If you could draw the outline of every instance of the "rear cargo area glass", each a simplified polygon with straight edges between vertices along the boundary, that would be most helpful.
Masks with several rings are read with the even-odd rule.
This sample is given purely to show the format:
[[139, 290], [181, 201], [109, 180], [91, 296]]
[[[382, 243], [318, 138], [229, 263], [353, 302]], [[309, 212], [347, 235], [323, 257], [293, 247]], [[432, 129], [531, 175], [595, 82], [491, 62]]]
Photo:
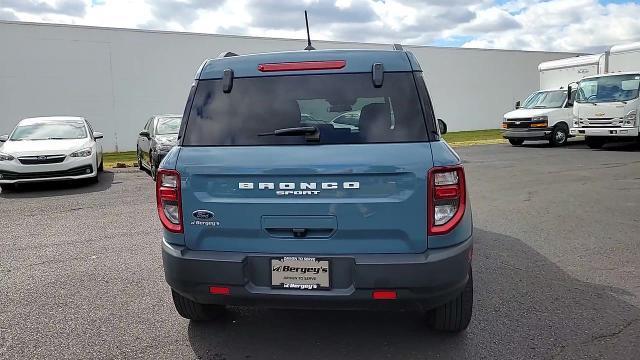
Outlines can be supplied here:
[[[413, 73], [385, 73], [383, 87], [375, 88], [370, 73], [357, 74], [293, 75], [234, 79], [232, 91], [228, 93], [223, 92], [221, 80], [202, 80], [198, 82], [190, 112], [183, 136], [183, 146], [235, 146], [321, 144], [348, 144], [422, 142], [428, 140], [424, 118], [413, 75]], [[306, 135], [273, 136], [267, 135], [279, 129], [311, 126], [317, 128], [321, 138], [312, 142]]]

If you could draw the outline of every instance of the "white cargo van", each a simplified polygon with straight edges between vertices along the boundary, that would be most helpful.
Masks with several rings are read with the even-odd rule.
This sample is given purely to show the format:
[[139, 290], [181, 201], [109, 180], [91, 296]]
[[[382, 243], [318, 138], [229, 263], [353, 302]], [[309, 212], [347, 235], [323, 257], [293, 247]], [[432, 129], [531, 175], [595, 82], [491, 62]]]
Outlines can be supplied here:
[[[570, 135], [569, 131], [572, 118], [572, 102], [573, 96], [567, 98], [569, 84], [574, 83], [587, 76], [599, 74], [604, 71], [606, 66], [604, 54], [582, 56], [546, 62], [539, 64], [540, 84], [540, 90], [533, 93], [521, 104], [517, 101], [515, 110], [505, 114], [502, 125], [504, 138], [508, 139], [512, 145], [522, 145], [525, 140], [547, 140], [553, 145], [564, 145]], [[571, 95], [576, 95], [574, 90]]]
[[584, 135], [587, 145], [592, 148], [600, 148], [607, 142], [618, 140], [625, 141], [639, 139], [640, 113], [640, 102], [638, 98], [640, 90], [640, 42], [630, 44], [613, 46], [607, 54], [608, 73], [582, 79], [577, 86], [576, 102], [573, 111], [572, 127], [570, 131], [570, 135]]

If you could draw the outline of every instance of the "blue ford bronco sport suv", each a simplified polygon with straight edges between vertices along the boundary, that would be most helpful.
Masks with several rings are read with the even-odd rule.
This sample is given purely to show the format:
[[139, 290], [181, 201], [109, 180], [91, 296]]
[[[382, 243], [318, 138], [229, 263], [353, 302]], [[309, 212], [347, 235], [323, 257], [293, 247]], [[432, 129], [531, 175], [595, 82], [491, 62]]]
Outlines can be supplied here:
[[286, 52], [238, 56], [232, 53], [202, 63], [188, 97], [177, 145], [161, 163], [156, 184], [158, 212], [164, 228], [162, 248], [165, 277], [172, 290], [174, 305], [181, 316], [194, 320], [210, 320], [220, 316], [226, 305], [355, 309], [368, 308], [425, 310], [427, 324], [436, 329], [453, 332], [464, 330], [471, 319], [473, 298], [472, 259], [472, 218], [463, 169], [459, 156], [442, 140], [420, 66], [411, 52], [403, 51], [335, 50]]

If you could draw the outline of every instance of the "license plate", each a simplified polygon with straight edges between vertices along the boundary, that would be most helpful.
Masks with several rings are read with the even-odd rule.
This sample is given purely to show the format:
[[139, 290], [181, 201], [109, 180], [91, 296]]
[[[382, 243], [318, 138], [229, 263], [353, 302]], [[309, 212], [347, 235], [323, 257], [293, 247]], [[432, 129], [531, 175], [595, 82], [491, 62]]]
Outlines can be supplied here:
[[271, 259], [271, 284], [273, 288], [311, 290], [315, 290], [330, 289], [330, 282], [329, 261], [310, 257], [282, 257]]

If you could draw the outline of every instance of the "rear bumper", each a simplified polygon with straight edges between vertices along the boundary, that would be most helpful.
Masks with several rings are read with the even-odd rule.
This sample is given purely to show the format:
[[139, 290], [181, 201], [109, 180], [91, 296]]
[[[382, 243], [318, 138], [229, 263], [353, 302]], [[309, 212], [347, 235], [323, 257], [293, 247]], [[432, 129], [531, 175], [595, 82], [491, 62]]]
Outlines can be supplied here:
[[624, 128], [620, 127], [604, 128], [587, 128], [584, 127], [580, 128], [570, 128], [570, 134], [576, 136], [580, 135], [583, 136], [593, 136], [616, 137], [636, 137], [640, 134], [638, 128]]
[[[199, 303], [297, 308], [399, 308], [428, 309], [445, 303], [456, 297], [463, 289], [468, 279], [472, 247], [472, 237], [460, 244], [449, 248], [431, 250], [422, 254], [386, 254], [325, 256], [314, 254], [330, 261], [331, 290], [296, 290], [271, 288], [270, 259], [285, 254], [255, 254], [203, 251], [194, 251], [162, 241], [165, 278], [170, 287], [184, 296]], [[372, 290], [396, 290], [398, 300], [372, 300]], [[210, 295], [209, 288], [212, 284], [230, 287], [230, 295]]]
[[546, 140], [550, 138], [553, 128], [534, 128], [532, 129], [512, 129], [504, 130], [502, 134], [503, 138], [508, 139], [515, 139], [538, 140]]

